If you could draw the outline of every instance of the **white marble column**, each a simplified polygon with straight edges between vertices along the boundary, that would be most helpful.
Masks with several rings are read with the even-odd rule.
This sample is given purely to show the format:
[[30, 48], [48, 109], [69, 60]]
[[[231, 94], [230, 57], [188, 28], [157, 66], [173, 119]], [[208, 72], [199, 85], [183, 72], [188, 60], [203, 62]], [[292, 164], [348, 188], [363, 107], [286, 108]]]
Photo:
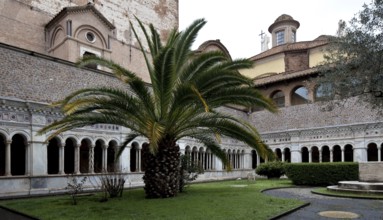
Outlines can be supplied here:
[[75, 144], [74, 149], [75, 153], [74, 151], [74, 173], [76, 174], [80, 174], [80, 149], [81, 143], [76, 143], [78, 144]]
[[107, 172], [107, 158], [108, 154], [107, 156], [108, 150], [107, 152], [108, 146], [104, 144], [103, 146], [102, 144], [102, 172]]
[[331, 148], [330, 153], [330, 162], [333, 162], [333, 150]]
[[31, 157], [30, 159], [31, 153], [31, 144], [30, 142], [26, 142], [25, 145], [25, 175], [29, 176], [31, 173]]
[[137, 170], [135, 171], [140, 172], [141, 172], [141, 149], [137, 149], [136, 154], [136, 168]]
[[63, 142], [58, 144], [60, 145], [58, 146], [59, 148], [59, 174], [64, 174], [64, 160], [65, 162], [64, 158], [65, 160], [64, 156], [64, 152], [65, 142]]
[[5, 156], [6, 156], [5, 159], [5, 176], [11, 176], [11, 152], [10, 148], [11, 146], [12, 140], [8, 140], [6, 141]]
[[378, 161], [381, 161], [381, 148], [379, 145], [378, 150]]
[[312, 150], [310, 149], [308, 150], [309, 154], [309, 163], [312, 163]]
[[344, 162], [344, 157], [345, 159], [344, 154], [345, 152], [343, 148], [341, 150], [341, 162]]
[[285, 152], [283, 150], [281, 157], [281, 161], [284, 162], [285, 160]]
[[319, 156], [319, 161], [321, 164], [323, 160], [322, 155], [322, 150], [318, 150]]
[[95, 145], [93, 144], [92, 143], [90, 147], [89, 145], [89, 156], [88, 154], [89, 158], [88, 160], [89, 160], [88, 172], [90, 173], [94, 173], [94, 151]]

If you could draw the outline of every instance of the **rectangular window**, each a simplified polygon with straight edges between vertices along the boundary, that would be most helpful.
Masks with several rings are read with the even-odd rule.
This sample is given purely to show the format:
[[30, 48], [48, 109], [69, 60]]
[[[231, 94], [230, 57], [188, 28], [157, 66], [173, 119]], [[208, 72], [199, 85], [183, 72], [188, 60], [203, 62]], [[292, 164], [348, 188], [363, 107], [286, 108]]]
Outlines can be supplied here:
[[285, 32], [283, 31], [279, 31], [277, 32], [276, 33], [276, 45], [280, 45], [285, 43]]
[[296, 32], [294, 31], [292, 31], [292, 39], [291, 39], [293, 43], [296, 42]]

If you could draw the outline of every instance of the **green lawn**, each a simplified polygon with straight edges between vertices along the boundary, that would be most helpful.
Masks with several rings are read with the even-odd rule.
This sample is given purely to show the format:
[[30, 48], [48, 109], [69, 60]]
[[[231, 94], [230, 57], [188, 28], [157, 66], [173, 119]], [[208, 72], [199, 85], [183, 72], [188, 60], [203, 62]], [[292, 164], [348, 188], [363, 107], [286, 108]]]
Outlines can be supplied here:
[[[194, 184], [187, 188], [187, 192], [180, 194], [176, 198], [148, 200], [144, 198], [144, 189], [126, 190], [121, 198], [111, 199], [107, 202], [98, 202], [102, 195], [98, 194], [79, 198], [77, 206], [71, 205], [71, 200], [69, 196], [60, 196], [37, 198], [0, 201], [1, 205], [35, 216], [44, 220], [51, 219], [90, 219], [94, 220], [101, 219], [177, 219], [183, 220], [190, 219], [207, 219], [211, 220], [216, 219], [267, 219], [303, 204], [303, 202], [296, 200], [275, 198], [262, 194], [260, 191], [267, 188], [278, 187], [291, 186], [290, 180], [258, 180], [255, 182], [249, 182], [244, 180]], [[241, 185], [245, 187], [234, 187]]]

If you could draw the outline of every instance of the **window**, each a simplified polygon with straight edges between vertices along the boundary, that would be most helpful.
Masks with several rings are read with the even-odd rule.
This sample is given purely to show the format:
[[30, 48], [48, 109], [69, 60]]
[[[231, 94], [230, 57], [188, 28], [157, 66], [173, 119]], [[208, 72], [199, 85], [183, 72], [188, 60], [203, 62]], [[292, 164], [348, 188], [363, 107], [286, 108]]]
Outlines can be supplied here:
[[294, 105], [305, 104], [309, 102], [308, 95], [308, 89], [302, 86], [301, 87], [297, 87], [292, 94], [291, 100], [291, 104]]
[[90, 32], [86, 32], [85, 37], [86, 35], [86, 39], [91, 43], [94, 43], [96, 40], [96, 35], [95, 37], [94, 33]]
[[271, 98], [272, 98], [272, 99], [275, 103], [277, 107], [284, 107], [285, 105], [285, 97], [283, 92], [279, 90], [275, 92], [274, 92]]
[[[84, 65], [87, 67], [91, 69], [97, 69], [97, 64], [95, 64], [91, 63], [91, 64]], [[96, 55], [87, 51], [83, 54], [84, 57], [89, 56], [96, 56]]]
[[292, 31], [291, 40], [293, 43], [296, 42], [296, 31]]
[[280, 45], [285, 43], [285, 32], [283, 31], [279, 31], [277, 32], [276, 33], [276, 45]]

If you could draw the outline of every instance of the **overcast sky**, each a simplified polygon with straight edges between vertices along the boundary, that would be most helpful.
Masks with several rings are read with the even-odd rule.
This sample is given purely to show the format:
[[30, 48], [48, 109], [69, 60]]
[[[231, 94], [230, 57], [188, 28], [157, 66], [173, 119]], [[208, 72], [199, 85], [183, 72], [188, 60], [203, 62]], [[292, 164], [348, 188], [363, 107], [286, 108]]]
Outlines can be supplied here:
[[182, 30], [197, 18], [205, 18], [208, 22], [200, 32], [196, 41], [193, 47], [195, 49], [205, 41], [219, 39], [227, 48], [233, 58], [248, 58], [261, 52], [261, 39], [259, 35], [261, 31], [265, 32], [271, 37], [268, 31], [268, 27], [274, 22], [276, 18], [283, 14], [287, 14], [291, 16], [296, 20], [300, 22], [300, 26], [297, 32], [297, 41], [307, 41], [312, 40], [321, 35], [335, 35], [339, 19], [348, 21], [358, 12], [361, 10], [364, 3], [369, 3], [373, 0], [262, 0], [179, 0], [179, 12], [180, 30]]

